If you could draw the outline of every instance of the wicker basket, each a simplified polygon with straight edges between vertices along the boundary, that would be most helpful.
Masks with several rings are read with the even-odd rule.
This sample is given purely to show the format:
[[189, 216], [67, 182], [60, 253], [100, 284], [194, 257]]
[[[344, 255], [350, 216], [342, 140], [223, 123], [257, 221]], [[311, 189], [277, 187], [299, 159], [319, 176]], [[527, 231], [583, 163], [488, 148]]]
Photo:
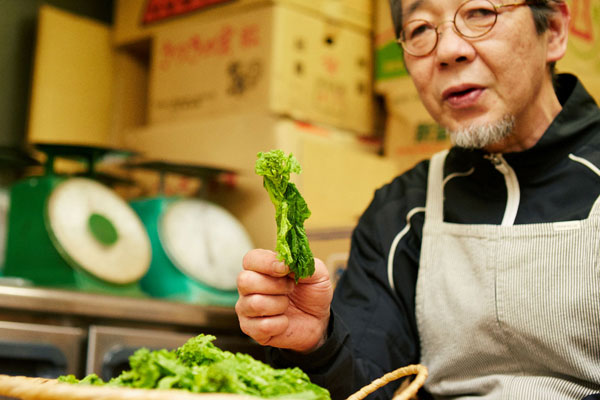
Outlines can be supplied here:
[[[214, 393], [196, 394], [180, 390], [155, 390], [100, 386], [76, 385], [60, 382], [54, 379], [35, 378], [19, 376], [0, 375], [0, 396], [23, 400], [257, 400], [257, 397], [222, 393]], [[420, 365], [410, 365], [389, 373], [369, 384], [348, 398], [348, 400], [360, 400], [381, 387], [392, 381], [405, 376], [416, 375], [415, 379], [408, 385], [395, 394], [393, 400], [408, 400], [414, 397], [419, 389], [423, 384], [427, 376], [427, 369]]]

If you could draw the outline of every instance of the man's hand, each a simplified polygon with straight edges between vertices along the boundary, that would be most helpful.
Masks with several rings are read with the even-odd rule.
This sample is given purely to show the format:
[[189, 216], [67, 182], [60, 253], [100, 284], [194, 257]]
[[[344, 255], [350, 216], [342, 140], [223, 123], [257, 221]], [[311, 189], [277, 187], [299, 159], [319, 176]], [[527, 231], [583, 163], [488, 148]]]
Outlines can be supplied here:
[[321, 260], [315, 258], [315, 272], [311, 277], [300, 279], [297, 285], [289, 274], [289, 268], [282, 262], [278, 260], [275, 252], [261, 249], [248, 251], [243, 260], [243, 271], [239, 274], [237, 284], [240, 296], [235, 307], [242, 331], [261, 344], [303, 352], [308, 352], [317, 348], [323, 344], [330, 315], [330, 305], [333, 293], [333, 287], [326, 267]]

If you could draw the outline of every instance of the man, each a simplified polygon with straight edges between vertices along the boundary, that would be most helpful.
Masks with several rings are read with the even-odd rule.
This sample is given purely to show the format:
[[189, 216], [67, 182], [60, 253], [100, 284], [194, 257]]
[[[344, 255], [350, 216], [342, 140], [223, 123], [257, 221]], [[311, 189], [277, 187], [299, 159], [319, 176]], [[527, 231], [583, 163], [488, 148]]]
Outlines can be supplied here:
[[[387, 372], [408, 364], [423, 363], [430, 371], [422, 397], [508, 399], [600, 399], [600, 110], [576, 78], [568, 75], [553, 76], [554, 63], [565, 54], [570, 13], [563, 0], [518, 1], [484, 0], [391, 0], [394, 21], [410, 74], [427, 110], [450, 134], [456, 146], [420, 164], [377, 191], [353, 233], [350, 259], [330, 305], [332, 288], [324, 265], [317, 259], [315, 275], [296, 284], [273, 252], [255, 249], [246, 255], [238, 282], [240, 297], [236, 307], [242, 330], [268, 348], [272, 363], [278, 367], [299, 366], [317, 383], [329, 388], [334, 399], [342, 399]], [[372, 394], [372, 398], [391, 398], [395, 386], [390, 384]]]

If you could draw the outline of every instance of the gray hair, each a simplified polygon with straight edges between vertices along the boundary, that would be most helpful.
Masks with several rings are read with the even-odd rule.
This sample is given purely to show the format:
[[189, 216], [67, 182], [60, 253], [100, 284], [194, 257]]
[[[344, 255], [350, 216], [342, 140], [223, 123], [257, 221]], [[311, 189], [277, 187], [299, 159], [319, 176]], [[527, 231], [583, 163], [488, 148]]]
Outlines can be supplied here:
[[494, 122], [481, 125], [472, 125], [454, 130], [447, 130], [453, 144], [459, 147], [475, 149], [482, 149], [488, 146], [502, 142], [512, 134], [517, 120], [514, 116], [506, 115], [499, 120]]

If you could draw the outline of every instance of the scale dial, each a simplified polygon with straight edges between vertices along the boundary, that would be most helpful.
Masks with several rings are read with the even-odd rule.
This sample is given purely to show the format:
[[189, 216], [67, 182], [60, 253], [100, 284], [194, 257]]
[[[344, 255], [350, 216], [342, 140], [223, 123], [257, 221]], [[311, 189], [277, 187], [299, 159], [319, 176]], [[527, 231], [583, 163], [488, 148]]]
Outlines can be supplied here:
[[111, 189], [93, 180], [85, 178], [69, 178], [59, 184], [51, 193], [47, 201], [46, 218], [48, 229], [57, 248], [70, 265], [81, 268], [104, 281], [116, 284], [128, 284], [138, 281], [148, 270], [151, 260], [151, 244], [142, 221], [128, 204]]
[[207, 201], [199, 199], [183, 199], [171, 203], [161, 218], [159, 226], [159, 236], [164, 248], [174, 265], [187, 276], [209, 286], [222, 290], [235, 290], [237, 277], [242, 268], [242, 259], [245, 253], [253, 247], [251, 240], [245, 229], [237, 219], [222, 207]]

